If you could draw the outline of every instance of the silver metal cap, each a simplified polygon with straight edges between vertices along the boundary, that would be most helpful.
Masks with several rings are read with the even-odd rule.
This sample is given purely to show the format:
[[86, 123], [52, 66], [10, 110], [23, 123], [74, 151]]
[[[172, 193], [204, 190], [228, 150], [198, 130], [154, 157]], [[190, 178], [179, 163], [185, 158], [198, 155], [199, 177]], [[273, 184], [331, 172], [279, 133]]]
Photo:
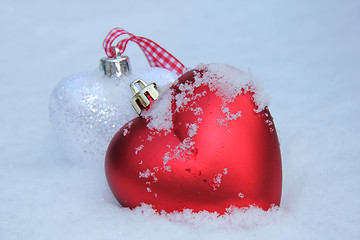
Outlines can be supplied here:
[[120, 56], [116, 56], [112, 58], [110, 58], [104, 57], [100, 59], [100, 69], [105, 73], [103, 74], [109, 77], [120, 77], [123, 75], [127, 75], [131, 74], [131, 69], [130, 65], [129, 58], [128, 56]]

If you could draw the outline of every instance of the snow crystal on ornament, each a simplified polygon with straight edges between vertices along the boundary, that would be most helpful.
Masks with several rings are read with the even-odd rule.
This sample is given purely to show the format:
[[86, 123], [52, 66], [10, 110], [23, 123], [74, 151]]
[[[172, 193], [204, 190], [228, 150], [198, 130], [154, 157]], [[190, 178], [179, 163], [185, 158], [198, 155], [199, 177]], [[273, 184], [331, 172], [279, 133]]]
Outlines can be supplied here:
[[175, 147], [172, 147], [168, 145], [167, 146], [170, 150], [164, 154], [163, 159], [163, 166], [162, 168], [164, 172], [171, 172], [171, 167], [168, 165], [170, 161], [175, 160], [185, 161], [191, 158], [196, 155], [198, 151], [196, 147], [194, 146], [195, 144], [192, 137], [187, 137]]
[[186, 125], [188, 128], [188, 135], [190, 138], [195, 136], [199, 127], [196, 123], [191, 123], [193, 124], [186, 124]]
[[241, 117], [241, 111], [238, 111], [238, 112], [234, 114], [230, 113], [230, 111], [228, 107], [223, 107], [222, 110], [223, 114], [227, 117], [223, 119], [217, 119], [218, 123], [221, 125], [227, 126], [227, 121], [235, 120], [240, 117]]
[[220, 187], [222, 178], [223, 175], [220, 172], [217, 176], [213, 177], [213, 179], [209, 181], [210, 186], [212, 187], [214, 191], [218, 189]]
[[139, 151], [141, 151], [144, 147], [144, 145], [140, 145], [139, 147], [135, 148], [135, 155], [137, 155]]
[[138, 78], [142, 79], [148, 83], [155, 82], [161, 89], [161, 87], [174, 81], [178, 77], [173, 73], [163, 68], [151, 68], [141, 72], [119, 78], [108, 78], [99, 70], [87, 73], [76, 74], [63, 79], [55, 88], [50, 98], [49, 111], [50, 121], [61, 146], [64, 150], [65, 155], [73, 162], [86, 161], [104, 161], [106, 150], [109, 143], [114, 134], [127, 122], [138, 116], [129, 102], [132, 96], [129, 86], [130, 82]]
[[[154, 171], [152, 171], [149, 169], [147, 169], [147, 170], [143, 172], [139, 172], [139, 178], [148, 178], [153, 177], [153, 182], [157, 182], [158, 180], [158, 179], [155, 175], [158, 170], [159, 169], [155, 167], [154, 169], [153, 167]], [[146, 182], [149, 184], [150, 186], [150, 182]]]

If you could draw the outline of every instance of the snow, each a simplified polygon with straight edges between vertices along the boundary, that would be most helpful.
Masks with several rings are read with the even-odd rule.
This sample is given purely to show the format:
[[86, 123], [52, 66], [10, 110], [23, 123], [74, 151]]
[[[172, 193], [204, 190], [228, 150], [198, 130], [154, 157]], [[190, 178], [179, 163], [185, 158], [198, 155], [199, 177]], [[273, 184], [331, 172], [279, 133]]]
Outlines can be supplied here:
[[157, 87], [160, 94], [160, 98], [153, 103], [151, 107], [151, 111], [149, 108], [149, 111], [145, 110], [142, 111], [141, 116], [146, 119], [147, 119], [148, 123], [147, 126], [149, 129], [162, 130], [169, 132], [173, 127], [171, 111], [172, 93], [170, 89], [171, 84], [167, 84], [167, 85]]
[[[221, 1], [214, 2], [202, 1], [163, 2], [157, 1], [105, 1], [101, 3], [88, 1], [17, 1], [3, 0], [0, 9], [0, 58], [1, 66], [0, 77], [2, 85], [0, 92], [0, 151], [0, 239], [223, 239], [360, 239], [359, 137], [360, 43], [360, 5], [359, 1]], [[101, 47], [102, 40], [110, 29], [119, 25], [131, 32], [150, 38], [161, 45], [189, 67], [204, 63], [225, 63], [243, 70], [251, 68], [252, 73], [270, 95], [270, 108], [279, 135], [283, 161], [283, 195], [280, 208], [267, 213], [251, 207], [247, 212], [235, 211], [233, 215], [220, 217], [215, 214], [185, 212], [180, 214], [156, 215], [147, 205], [133, 211], [120, 207], [107, 186], [102, 163], [77, 165], [67, 159], [58, 146], [48, 118], [48, 102], [50, 94], [59, 81], [70, 74], [88, 71], [97, 67], [99, 59], [105, 55]], [[146, 68], [148, 64], [138, 47], [129, 44], [128, 52], [134, 71]]]
[[[212, 91], [223, 100], [222, 109], [226, 119], [218, 119], [219, 125], [227, 125], [226, 121], [231, 120], [235, 120], [241, 116], [241, 112], [239, 112], [232, 114], [226, 104], [233, 102], [237, 96], [249, 92], [253, 93], [253, 101], [256, 106], [255, 112], [261, 112], [268, 104], [268, 96], [259, 85], [252, 75], [251, 73], [245, 73], [229, 65], [216, 63], [210, 64], [200, 64], [194, 68], [195, 70], [194, 82], [190, 83], [185, 82], [178, 85], [178, 89], [182, 91], [174, 96], [173, 92], [170, 88], [170, 84], [160, 87], [160, 97], [153, 105], [150, 110], [144, 112], [140, 115], [148, 121], [148, 127], [151, 129], [170, 131], [173, 127], [171, 107], [171, 103], [175, 101], [176, 105], [176, 111], [178, 111], [190, 102], [194, 102], [201, 97], [207, 95], [206, 90], [201, 93], [194, 94], [194, 89], [200, 86], [208, 86], [211, 92]], [[189, 129], [189, 136], [192, 137], [195, 135], [197, 126], [187, 126]], [[190, 110], [194, 111], [194, 115], [199, 115], [203, 113], [201, 107], [191, 108], [190, 104]]]
[[256, 112], [261, 112], [269, 103], [268, 96], [259, 85], [250, 72], [246, 73], [231, 66], [225, 64], [213, 63], [211, 64], [201, 64], [195, 68], [198, 69], [203, 69], [206, 71], [201, 77], [199, 73], [195, 78], [193, 86], [208, 85], [211, 91], [213, 91], [222, 98], [224, 106], [222, 107], [225, 109], [226, 104], [233, 101], [239, 94], [250, 92], [254, 93], [253, 100], [257, 107]]

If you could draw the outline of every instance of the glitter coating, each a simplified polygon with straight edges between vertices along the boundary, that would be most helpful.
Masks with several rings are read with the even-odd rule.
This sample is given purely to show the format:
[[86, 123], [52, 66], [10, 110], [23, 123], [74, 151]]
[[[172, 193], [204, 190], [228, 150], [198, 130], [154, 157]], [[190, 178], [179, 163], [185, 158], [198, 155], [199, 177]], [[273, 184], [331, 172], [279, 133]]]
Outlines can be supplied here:
[[59, 82], [50, 97], [49, 112], [50, 121], [58, 140], [66, 156], [73, 162], [103, 161], [108, 144], [115, 133], [127, 122], [138, 116], [129, 102], [132, 96], [129, 86], [130, 82], [138, 78], [140, 78], [149, 83], [156, 82], [160, 89], [164, 86], [171, 83], [177, 78], [176, 74], [161, 68], [150, 68], [150, 69], [119, 78], [109, 78], [103, 75], [101, 71], [97, 70], [92, 72], [76, 74], [70, 76]]

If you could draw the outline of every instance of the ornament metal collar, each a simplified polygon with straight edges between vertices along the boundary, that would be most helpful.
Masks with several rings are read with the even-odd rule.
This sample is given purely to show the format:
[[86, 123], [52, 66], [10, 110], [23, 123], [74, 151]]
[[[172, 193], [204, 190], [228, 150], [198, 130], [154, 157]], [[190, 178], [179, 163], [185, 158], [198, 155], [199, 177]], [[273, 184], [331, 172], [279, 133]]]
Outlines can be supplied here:
[[153, 101], [157, 100], [160, 96], [159, 91], [158, 91], [155, 83], [152, 83], [148, 84], [144, 81], [141, 79], [137, 79], [130, 83], [130, 88], [133, 94], [134, 94], [130, 101], [136, 112], [140, 115], [143, 109], [147, 109]]

